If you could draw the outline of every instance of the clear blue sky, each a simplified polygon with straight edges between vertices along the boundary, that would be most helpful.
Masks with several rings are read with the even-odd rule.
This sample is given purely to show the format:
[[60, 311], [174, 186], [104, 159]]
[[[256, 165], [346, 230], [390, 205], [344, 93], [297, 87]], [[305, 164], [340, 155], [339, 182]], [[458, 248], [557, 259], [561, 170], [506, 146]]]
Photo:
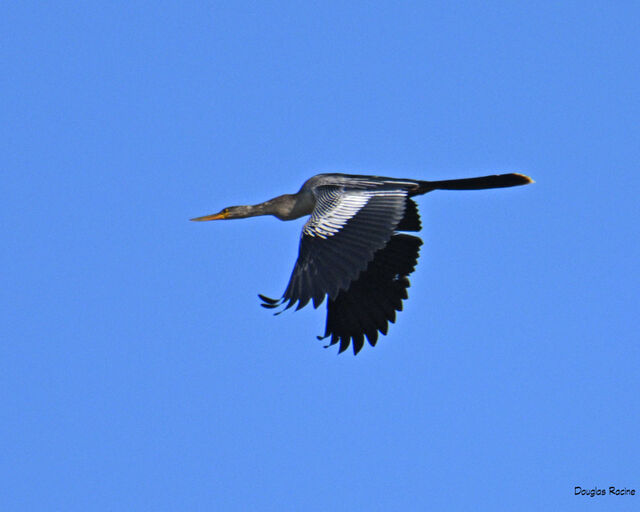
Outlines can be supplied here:
[[[235, 2], [13, 2], [0, 8], [2, 78], [0, 84], [1, 235], [0, 456], [2, 510], [579, 510], [640, 510], [640, 497], [574, 497], [574, 486], [640, 488], [639, 265], [640, 64], [637, 2], [347, 2]], [[273, 316], [260, 307], [256, 293], [279, 296], [295, 262], [302, 219], [286, 223], [270, 218], [200, 224], [186, 220], [232, 205], [259, 202], [297, 188], [317, 172], [348, 172], [428, 179], [463, 177], [509, 171], [524, 171], [537, 181], [529, 187], [481, 192], [436, 192], [420, 198], [424, 243], [404, 313], [376, 347], [339, 356], [314, 338], [324, 329], [325, 308]]]

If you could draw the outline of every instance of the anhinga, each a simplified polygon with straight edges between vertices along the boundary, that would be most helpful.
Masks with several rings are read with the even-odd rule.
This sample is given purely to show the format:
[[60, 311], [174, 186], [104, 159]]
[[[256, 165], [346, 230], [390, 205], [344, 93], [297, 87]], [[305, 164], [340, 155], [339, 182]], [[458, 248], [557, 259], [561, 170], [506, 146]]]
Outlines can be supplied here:
[[401, 232], [420, 232], [421, 226], [417, 205], [411, 198], [435, 190], [469, 190], [508, 187], [533, 183], [530, 178], [521, 174], [513, 173], [472, 178], [437, 181], [427, 181], [347, 174], [319, 174], [307, 180], [296, 194], [285, 194], [256, 205], [227, 207], [218, 213], [192, 219], [198, 221], [244, 218], [262, 215], [273, 215], [281, 220], [291, 220], [310, 215], [302, 230], [298, 257], [287, 288], [279, 300], [260, 295], [264, 307], [273, 309], [286, 303], [285, 310], [297, 304], [296, 311], [311, 302], [316, 309], [328, 295], [326, 327], [323, 339], [331, 336], [329, 345], [339, 344], [339, 352], [345, 351], [352, 340], [355, 355], [363, 348], [365, 335], [372, 347], [376, 344], [378, 333], [387, 334], [388, 322], [395, 322], [395, 311], [402, 311], [402, 300], [408, 298], [409, 276], [416, 266], [422, 239]]

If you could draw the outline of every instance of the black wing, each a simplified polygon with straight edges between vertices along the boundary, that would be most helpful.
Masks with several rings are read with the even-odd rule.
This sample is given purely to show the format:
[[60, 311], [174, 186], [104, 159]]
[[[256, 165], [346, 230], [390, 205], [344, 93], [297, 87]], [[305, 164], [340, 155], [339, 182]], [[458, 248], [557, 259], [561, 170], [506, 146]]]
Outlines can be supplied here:
[[398, 234], [392, 237], [385, 247], [378, 251], [366, 269], [348, 289], [340, 291], [336, 298], [328, 301], [325, 333], [322, 339], [332, 336], [329, 345], [333, 345], [339, 342], [339, 353], [346, 351], [352, 339], [354, 354], [358, 353], [364, 345], [364, 335], [372, 346], [376, 344], [379, 332], [386, 335], [389, 322], [394, 323], [396, 312], [402, 310], [402, 300], [408, 298], [407, 290], [410, 285], [408, 277], [416, 266], [422, 240], [414, 235]]
[[404, 218], [408, 200], [406, 190], [400, 188], [366, 189], [352, 189], [341, 186], [325, 185], [315, 188], [316, 205], [302, 232], [298, 258], [288, 285], [281, 299], [271, 299], [261, 295], [264, 307], [274, 308], [287, 302], [285, 309], [291, 307], [297, 302], [297, 310], [303, 307], [312, 299], [314, 307], [318, 307], [327, 295], [334, 300], [341, 291], [347, 290], [373, 259], [375, 254], [388, 243], [399, 224]]

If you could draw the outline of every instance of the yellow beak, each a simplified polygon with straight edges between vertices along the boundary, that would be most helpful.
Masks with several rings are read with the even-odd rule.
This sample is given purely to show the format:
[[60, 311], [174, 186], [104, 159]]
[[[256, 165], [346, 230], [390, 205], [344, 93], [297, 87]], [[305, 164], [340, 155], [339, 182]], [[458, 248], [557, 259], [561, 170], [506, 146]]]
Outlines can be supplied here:
[[221, 220], [227, 218], [227, 214], [221, 212], [219, 213], [214, 214], [193, 218], [189, 220], [194, 221], [202, 221]]

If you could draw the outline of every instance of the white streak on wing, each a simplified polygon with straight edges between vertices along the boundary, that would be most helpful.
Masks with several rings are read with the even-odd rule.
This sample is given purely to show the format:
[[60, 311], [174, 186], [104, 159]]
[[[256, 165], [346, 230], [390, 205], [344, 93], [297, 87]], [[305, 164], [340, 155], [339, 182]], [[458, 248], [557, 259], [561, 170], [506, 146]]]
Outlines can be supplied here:
[[319, 196], [313, 213], [303, 228], [303, 235], [322, 238], [333, 236], [341, 230], [351, 218], [355, 216], [367, 203], [373, 196], [399, 196], [406, 197], [407, 193], [405, 190], [379, 190], [375, 191], [359, 190], [352, 190], [346, 191], [341, 188], [334, 188], [322, 192]]
[[345, 193], [343, 190], [337, 189], [325, 192], [319, 199], [315, 210], [307, 223], [303, 229], [304, 234], [324, 238], [335, 235], [346, 224], [348, 220], [354, 216], [365, 206], [372, 195], [372, 192], [362, 191]]

